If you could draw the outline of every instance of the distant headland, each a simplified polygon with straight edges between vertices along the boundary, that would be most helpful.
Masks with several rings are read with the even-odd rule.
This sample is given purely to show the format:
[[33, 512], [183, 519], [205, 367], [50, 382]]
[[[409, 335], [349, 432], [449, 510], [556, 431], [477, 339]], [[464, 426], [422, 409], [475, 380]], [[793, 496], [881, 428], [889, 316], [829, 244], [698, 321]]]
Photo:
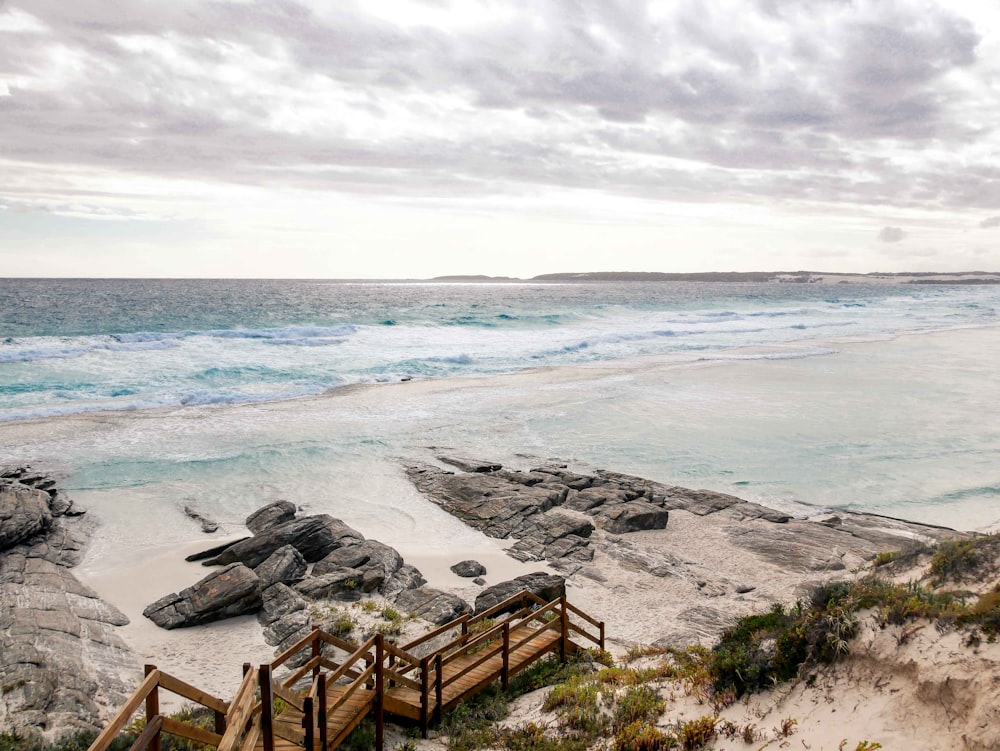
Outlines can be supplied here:
[[1000, 272], [971, 271], [965, 272], [894, 272], [848, 273], [809, 271], [714, 272], [677, 273], [655, 272], [604, 271], [600, 272], [566, 272], [543, 274], [526, 279], [504, 276], [472, 275], [452, 275], [435, 277], [428, 281], [463, 283], [572, 282], [739, 282], [824, 283], [829, 284], [852, 283], [901, 284], [1000, 284]]

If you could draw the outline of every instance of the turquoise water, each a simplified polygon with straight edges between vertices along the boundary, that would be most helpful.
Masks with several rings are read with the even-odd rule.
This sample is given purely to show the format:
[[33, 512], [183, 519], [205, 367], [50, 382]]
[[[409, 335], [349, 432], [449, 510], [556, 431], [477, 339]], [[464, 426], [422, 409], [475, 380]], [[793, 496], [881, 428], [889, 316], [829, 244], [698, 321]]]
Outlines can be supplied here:
[[858, 340], [888, 338], [901, 333], [995, 324], [1000, 306], [998, 287], [901, 287], [864, 285], [654, 283], [556, 284], [454, 284], [288, 281], [112, 280], [0, 280], [0, 422], [85, 412], [215, 404], [260, 403], [318, 394], [343, 386], [414, 379], [511, 373], [532, 367], [566, 365], [666, 354], [701, 360], [738, 347], [764, 347], [743, 357], [798, 357], [830, 354], [828, 346], [787, 351], [777, 346], [819, 337]]
[[446, 546], [470, 533], [413, 492], [400, 469], [400, 461], [445, 450], [527, 466], [548, 457], [644, 475], [661, 481], [722, 490], [807, 515], [820, 508], [856, 508], [968, 529], [1000, 526], [1000, 326], [1000, 288], [715, 284], [477, 285], [297, 282], [111, 282], [3, 280], [0, 287], [0, 463], [26, 461], [65, 473], [64, 485], [104, 523], [93, 554], [199, 538], [201, 532], [182, 514], [184, 505], [194, 505], [236, 533], [247, 512], [269, 500], [286, 497], [312, 510], [329, 512], [401, 549], [432, 538]]

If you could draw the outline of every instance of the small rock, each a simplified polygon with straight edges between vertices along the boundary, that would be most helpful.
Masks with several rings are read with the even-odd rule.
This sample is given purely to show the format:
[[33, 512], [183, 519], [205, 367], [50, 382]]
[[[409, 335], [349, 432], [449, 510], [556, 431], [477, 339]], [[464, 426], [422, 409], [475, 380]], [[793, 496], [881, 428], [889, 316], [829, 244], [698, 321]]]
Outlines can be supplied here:
[[450, 570], [457, 575], [461, 577], [468, 578], [480, 577], [486, 574], [487, 570], [482, 564], [477, 561], [471, 559], [462, 561], [451, 566]]
[[477, 585], [482, 586], [486, 584], [486, 580], [485, 579], [481, 577], [476, 577], [478, 578], [473, 579], [473, 583]]

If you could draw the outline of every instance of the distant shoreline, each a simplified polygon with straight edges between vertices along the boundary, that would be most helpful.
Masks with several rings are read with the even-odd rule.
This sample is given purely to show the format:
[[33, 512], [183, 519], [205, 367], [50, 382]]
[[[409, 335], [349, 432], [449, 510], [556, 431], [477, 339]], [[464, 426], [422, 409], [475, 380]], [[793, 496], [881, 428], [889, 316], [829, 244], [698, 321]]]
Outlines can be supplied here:
[[967, 272], [915, 272], [847, 273], [808, 271], [784, 272], [704, 272], [682, 273], [650, 272], [623, 272], [565, 272], [544, 274], [525, 279], [503, 276], [473, 275], [452, 275], [440, 276], [427, 280], [431, 282], [480, 283], [566, 282], [592, 283], [597, 282], [685, 282], [814, 283], [836, 284], [849, 283], [910, 284], [960, 284], [965, 285], [1000, 284], [1000, 272], [971, 271]]

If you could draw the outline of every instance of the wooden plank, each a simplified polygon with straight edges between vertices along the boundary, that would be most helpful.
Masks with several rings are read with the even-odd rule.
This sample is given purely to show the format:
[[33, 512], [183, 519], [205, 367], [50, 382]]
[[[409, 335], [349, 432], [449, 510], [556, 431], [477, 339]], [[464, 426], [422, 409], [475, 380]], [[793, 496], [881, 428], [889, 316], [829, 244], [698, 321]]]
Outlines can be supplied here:
[[104, 730], [98, 735], [87, 751], [106, 751], [111, 742], [128, 722], [131, 717], [158, 683], [161, 674], [159, 670], [154, 669], [148, 674], [132, 696], [122, 707]]
[[293, 685], [316, 667], [320, 665], [322, 658], [318, 656], [312, 658], [299, 668], [292, 673], [288, 678], [280, 683], [286, 687]]
[[160, 686], [182, 697], [198, 703], [206, 707], [224, 714], [228, 712], [229, 706], [226, 702], [189, 684], [184, 681], [166, 673], [161, 673]]
[[163, 717], [163, 732], [165, 732], [203, 744], [218, 747], [223, 737], [211, 731], [181, 722], [169, 717]]
[[319, 629], [315, 627], [310, 633], [288, 648], [273, 660], [269, 664], [272, 669], [277, 668], [289, 659], [295, 654], [311, 644], [318, 637]]
[[147, 723], [143, 731], [136, 739], [128, 751], [146, 751], [154, 739], [158, 738], [161, 729], [163, 725], [163, 716], [157, 714]]
[[272, 682], [272, 688], [273, 694], [290, 706], [301, 712], [304, 712], [304, 699], [301, 695], [289, 690], [277, 682]]
[[261, 724], [259, 714], [254, 719], [243, 740], [240, 746], [240, 751], [252, 751], [255, 747], [260, 737]]
[[567, 601], [566, 606], [568, 610], [587, 621], [592, 625], [599, 628], [602, 624], [584, 611]]
[[383, 677], [385, 681], [388, 681], [400, 686], [412, 689], [418, 691], [420, 690], [420, 684], [404, 676], [389, 668], [383, 668]]

